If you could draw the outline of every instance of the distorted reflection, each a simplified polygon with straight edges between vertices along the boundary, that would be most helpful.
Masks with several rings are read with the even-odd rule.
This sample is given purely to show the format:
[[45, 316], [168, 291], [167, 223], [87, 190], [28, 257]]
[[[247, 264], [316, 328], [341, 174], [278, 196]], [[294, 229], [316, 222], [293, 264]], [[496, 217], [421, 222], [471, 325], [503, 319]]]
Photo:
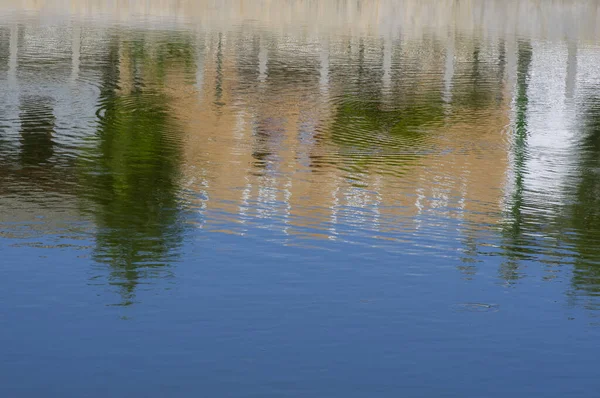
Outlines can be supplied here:
[[508, 221], [504, 230], [507, 239], [505, 245], [508, 258], [500, 271], [503, 278], [508, 281], [513, 281], [519, 278], [518, 263], [520, 257], [526, 257], [529, 246], [523, 230], [525, 228], [523, 211], [524, 203], [524, 180], [527, 172], [526, 165], [528, 132], [527, 121], [528, 99], [528, 85], [532, 53], [531, 44], [520, 40], [517, 49], [517, 74], [515, 108], [515, 116], [512, 141], [512, 165], [513, 191], [508, 203]]
[[[597, 273], [597, 227], [599, 103], [592, 94], [598, 85], [593, 70], [599, 49], [592, 44], [598, 33], [584, 8], [555, 3], [539, 8], [529, 1], [522, 3], [535, 18], [522, 25], [522, 14], [502, 1], [457, 3], [452, 1], [319, 2], [298, 1], [252, 8], [246, 0], [214, 8], [208, 1], [183, 1], [171, 9], [130, 0], [117, 13], [103, 2], [75, 1], [39, 23], [27, 18], [49, 12], [38, 1], [0, 7], [0, 69], [6, 90], [0, 94], [0, 194], [7, 210], [25, 195], [51, 209], [68, 207], [70, 217], [91, 223], [93, 269], [111, 286], [118, 286], [122, 305], [136, 301], [136, 287], [178, 274], [174, 263], [193, 252], [192, 242], [209, 234], [226, 233], [275, 242], [284, 254], [289, 246], [323, 248], [371, 247], [405, 256], [438, 259], [475, 282], [483, 264], [498, 255], [502, 262], [493, 272], [500, 283], [513, 286], [537, 274], [523, 264], [573, 265], [573, 286], [591, 296], [600, 291], [600, 277]], [[564, 21], [549, 32], [543, 20]]]
[[48, 98], [38, 97], [28, 97], [21, 99], [22, 103], [20, 116], [21, 132], [21, 149], [20, 154], [21, 162], [24, 167], [31, 166], [43, 166], [50, 158], [53, 154], [53, 148], [54, 144], [53, 140], [55, 119], [53, 113], [52, 100]]
[[177, 125], [169, 115], [166, 95], [150, 87], [146, 82], [156, 85], [163, 79], [163, 70], [168, 64], [169, 54], [183, 48], [175, 43], [165, 43], [153, 48], [155, 56], [148, 54], [149, 50], [144, 42], [112, 41], [103, 75], [97, 135], [87, 146], [85, 156], [80, 163], [81, 183], [81, 194], [93, 204], [92, 211], [97, 230], [94, 257], [97, 261], [111, 266], [110, 283], [120, 286], [124, 304], [131, 303], [135, 295], [135, 288], [140, 279], [159, 273], [156, 268], [170, 263], [176, 255], [181, 241], [181, 230], [177, 192], [180, 162], [180, 147]]
[[[600, 248], [597, 243], [600, 239], [600, 100], [596, 97], [587, 97], [581, 118], [582, 133], [579, 145], [579, 160], [578, 175], [574, 176], [574, 185], [572, 189], [572, 204], [568, 210], [569, 230], [574, 232], [567, 237], [576, 253], [574, 262], [573, 283], [574, 287], [592, 296], [597, 296], [600, 292]], [[598, 309], [598, 303], [588, 299], [587, 304]]]

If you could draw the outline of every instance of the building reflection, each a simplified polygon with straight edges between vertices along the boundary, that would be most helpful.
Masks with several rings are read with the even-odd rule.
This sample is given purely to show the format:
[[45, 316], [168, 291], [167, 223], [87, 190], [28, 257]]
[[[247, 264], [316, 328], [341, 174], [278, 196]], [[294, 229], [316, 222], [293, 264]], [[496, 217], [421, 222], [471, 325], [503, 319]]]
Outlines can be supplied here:
[[[180, 18], [190, 23], [186, 29], [145, 29], [99, 26], [87, 31], [75, 23], [53, 41], [58, 56], [46, 71], [38, 65], [35, 51], [45, 33], [30, 27], [1, 30], [8, 84], [16, 95], [6, 96], [1, 145], [18, 148], [18, 158], [3, 161], [2, 174], [16, 164], [50, 173], [47, 163], [58, 164], [62, 174], [47, 174], [43, 179], [72, 182], [66, 190], [95, 225], [93, 259], [109, 269], [109, 283], [119, 286], [123, 305], [134, 301], [136, 286], [154, 273], [170, 272], [166, 266], [177, 260], [187, 221], [206, 231], [246, 234], [259, 227], [268, 230], [284, 243], [339, 241], [387, 243], [426, 240], [450, 234], [458, 238], [451, 249], [460, 270], [470, 277], [477, 273], [476, 260], [485, 252], [481, 247], [494, 241], [504, 259], [498, 274], [511, 285], [521, 276], [522, 261], [552, 256], [551, 249], [531, 234], [556, 235], [569, 228], [577, 232], [572, 243], [578, 259], [574, 284], [595, 286], [593, 238], [593, 209], [596, 107], [590, 106], [585, 116], [585, 141], [572, 140], [573, 125], [561, 125], [564, 134], [546, 136], [542, 133], [556, 114], [568, 115], [580, 92], [579, 72], [586, 67], [586, 55], [571, 36], [566, 43], [541, 44], [534, 40], [516, 39], [523, 26], [507, 31], [507, 23], [522, 18], [503, 2], [470, 1], [463, 8], [455, 2], [374, 1], [357, 8], [354, 2], [318, 3], [295, 0], [282, 6], [266, 1], [261, 8], [244, 7], [246, 0], [207, 10], [208, 2], [179, 2], [175, 9], [133, 0], [108, 11], [104, 2], [73, 1], [65, 14], [83, 16], [95, 9], [103, 17], [136, 23], [133, 14], [143, 9], [145, 15]], [[541, 17], [557, 18], [566, 7], [553, 4], [530, 12]], [[303, 31], [283, 27], [285, 10], [297, 21], [310, 21]], [[539, 109], [533, 99], [552, 95], [558, 98], [551, 111]], [[582, 20], [581, 37], [595, 38], [587, 17]], [[576, 6], [556, 32], [572, 27], [571, 15], [582, 15]], [[43, 82], [44, 94], [37, 95], [23, 82]], [[543, 157], [549, 148], [565, 155], [564, 162]], [[214, 16], [226, 11], [232, 24], [225, 29]], [[527, 25], [539, 38], [546, 34], [537, 20]], [[578, 176], [560, 169], [558, 164], [576, 165]], [[485, 22], [497, 27], [490, 36], [481, 33]], [[25, 8], [39, 10], [40, 2], [23, 2]], [[557, 60], [553, 65], [539, 62], [548, 58]], [[253, 18], [261, 27], [242, 22]], [[83, 94], [72, 87], [89, 87]], [[490, 18], [500, 12], [506, 19]], [[0, 148], [3, 160], [9, 151]], [[196, 214], [183, 213], [183, 206]]]
[[[4, 89], [0, 95], [2, 105], [0, 127], [0, 176], [3, 182], [0, 186], [0, 191], [3, 195], [2, 218], [29, 223], [41, 213], [46, 213], [49, 220], [48, 225], [56, 226], [55, 220], [61, 216], [67, 218], [74, 215], [73, 209], [67, 209], [69, 203], [73, 204], [75, 195], [72, 189], [76, 178], [72, 170], [75, 163], [65, 145], [65, 137], [60, 135], [58, 130], [59, 126], [77, 127], [77, 120], [71, 121], [65, 110], [83, 98], [76, 95], [64, 104], [65, 97], [59, 81], [54, 81], [62, 72], [61, 52], [57, 50], [57, 69], [49, 71], [44, 66], [32, 59], [41, 44], [53, 41], [54, 37], [38, 37], [23, 26], [12, 24], [2, 33], [4, 40], [2, 46], [5, 50], [2, 67], [5, 72], [2, 83]], [[50, 205], [56, 200], [61, 200], [64, 206], [54, 213]], [[29, 227], [38, 232], [41, 228], [34, 223]], [[51, 64], [54, 60], [48, 57], [47, 63]], [[86, 111], [93, 114], [93, 108]], [[44, 193], [50, 194], [44, 198]]]
[[[413, 233], [442, 233], [457, 223], [464, 226], [465, 262], [478, 254], [479, 232], [497, 224], [501, 218], [501, 205], [509, 158], [505, 127], [510, 123], [510, 94], [506, 94], [505, 63], [501, 46], [467, 40], [456, 44], [455, 56], [467, 60], [475, 54], [484, 59], [474, 69], [458, 64], [451, 73], [441, 74], [448, 65], [442, 56], [443, 42], [433, 41], [422, 49], [419, 42], [402, 43], [394, 38], [377, 51], [379, 40], [315, 38], [306, 40], [287, 38], [284, 45], [279, 37], [260, 34], [250, 36], [242, 32], [225, 35], [207, 34], [199, 38], [197, 71], [189, 71], [182, 62], [167, 71], [162, 89], [168, 94], [170, 111], [183, 130], [183, 180], [188, 204], [198, 212], [198, 226], [210, 231], [244, 234], [255, 228], [265, 228], [278, 235], [283, 242], [296, 245], [301, 239], [326, 240], [381, 239], [389, 243]], [[449, 91], [458, 100], [450, 105], [443, 100]], [[475, 73], [483, 84], [465, 85]], [[472, 274], [473, 265], [460, 265], [460, 269]], [[442, 75], [452, 82], [444, 84]]]

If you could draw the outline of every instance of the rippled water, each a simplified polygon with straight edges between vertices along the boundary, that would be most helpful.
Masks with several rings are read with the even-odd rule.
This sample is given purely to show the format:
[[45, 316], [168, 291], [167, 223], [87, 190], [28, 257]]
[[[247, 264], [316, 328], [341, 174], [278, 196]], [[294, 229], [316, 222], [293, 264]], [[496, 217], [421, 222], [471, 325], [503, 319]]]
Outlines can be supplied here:
[[335, 1], [75, 0], [21, 1], [0, 0], [0, 375], [1, 397], [163, 397], [167, 396], [264, 397], [507, 397], [595, 397], [600, 383], [596, 368], [600, 327], [600, 46], [599, 4], [593, 1], [427, 0]]

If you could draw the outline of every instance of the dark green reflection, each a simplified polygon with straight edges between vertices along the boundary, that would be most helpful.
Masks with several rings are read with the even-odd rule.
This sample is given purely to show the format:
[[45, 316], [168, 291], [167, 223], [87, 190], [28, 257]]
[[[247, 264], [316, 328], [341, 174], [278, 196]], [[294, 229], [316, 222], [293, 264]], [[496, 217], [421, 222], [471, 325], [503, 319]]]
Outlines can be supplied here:
[[21, 147], [20, 158], [22, 166], [36, 166], [47, 162], [54, 153], [54, 145], [53, 138], [55, 126], [55, 118], [53, 112], [53, 103], [52, 99], [44, 97], [32, 96], [34, 97], [26, 97], [22, 99], [20, 115], [21, 129]]
[[524, 191], [524, 180], [526, 172], [526, 163], [528, 130], [527, 125], [528, 93], [527, 93], [532, 56], [532, 48], [530, 43], [525, 41], [518, 42], [516, 110], [515, 121], [513, 129], [513, 156], [514, 160], [513, 169], [515, 178], [514, 183], [514, 192], [511, 198], [508, 218], [508, 222], [504, 225], [503, 234], [505, 238], [504, 249], [508, 259], [501, 267], [500, 274], [507, 281], [513, 281], [518, 279], [518, 259], [524, 257], [527, 245], [522, 233], [524, 221], [523, 213]]
[[399, 173], [418, 156], [419, 151], [414, 148], [424, 147], [423, 141], [427, 138], [424, 129], [436, 122], [441, 120], [443, 116], [443, 104], [440, 99], [442, 95], [436, 94], [437, 98], [423, 98], [412, 101], [405, 101], [401, 97], [393, 100], [397, 102], [393, 107], [387, 106], [381, 96], [376, 95], [360, 94], [346, 96], [337, 108], [335, 117], [331, 127], [331, 139], [340, 149], [353, 171], [361, 171], [370, 164], [376, 164], [380, 167], [386, 167], [386, 172]]
[[[120, 286], [125, 305], [131, 303], [138, 281], [174, 259], [182, 238], [177, 197], [177, 184], [180, 160], [180, 150], [177, 126], [169, 116], [168, 103], [166, 96], [157, 91], [145, 90], [143, 84], [135, 84], [130, 94], [117, 95], [115, 89], [118, 76], [118, 46], [115, 42], [109, 56], [110, 60], [104, 72], [104, 85], [102, 95], [102, 109], [99, 113], [99, 126], [96, 145], [87, 152], [81, 182], [86, 197], [94, 203], [93, 214], [96, 220], [97, 230], [94, 257], [97, 261], [111, 265], [111, 284]], [[144, 59], [137, 59], [134, 51], [132, 64], [134, 68]], [[141, 72], [133, 79], [141, 80]]]
[[394, 89], [385, 93], [381, 86], [380, 76], [363, 63], [363, 48], [361, 44], [358, 56], [358, 69], [351, 74], [358, 76], [357, 81], [348, 84], [347, 93], [336, 106], [334, 119], [330, 131], [330, 138], [344, 154], [344, 158], [352, 163], [351, 166], [359, 169], [372, 163], [389, 166], [396, 172], [417, 156], [414, 148], [423, 146], [423, 141], [426, 137], [426, 129], [435, 123], [443, 120], [444, 111], [440, 88], [436, 88], [423, 93], [401, 91]]
[[580, 160], [576, 179], [577, 183], [574, 193], [573, 202], [569, 216], [574, 233], [571, 242], [574, 246], [577, 254], [573, 279], [573, 283], [577, 288], [593, 294], [600, 294], [600, 158], [600, 98], [590, 98], [585, 101], [587, 108], [583, 116], [583, 138], [580, 149]]

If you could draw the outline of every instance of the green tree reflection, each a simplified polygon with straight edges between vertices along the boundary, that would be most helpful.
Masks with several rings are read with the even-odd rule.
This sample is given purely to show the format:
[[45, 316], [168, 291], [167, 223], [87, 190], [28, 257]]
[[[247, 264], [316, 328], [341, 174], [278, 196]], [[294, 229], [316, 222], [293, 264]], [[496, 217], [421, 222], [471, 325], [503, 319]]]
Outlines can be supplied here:
[[421, 146], [426, 135], [427, 128], [436, 123], [441, 123], [445, 114], [440, 90], [429, 87], [421, 92], [403, 89], [401, 85], [393, 83], [389, 90], [382, 88], [382, 73], [379, 61], [366, 61], [364, 40], [360, 39], [356, 60], [351, 60], [347, 63], [354, 66], [344, 71], [346, 76], [353, 77], [344, 83], [345, 93], [336, 106], [334, 117], [331, 127], [330, 139], [344, 154], [344, 158], [353, 171], [363, 172], [372, 164], [385, 165], [389, 173], [402, 174], [405, 166], [413, 162], [416, 157], [415, 151], [406, 149]]
[[574, 191], [571, 209], [568, 213], [573, 232], [570, 242], [574, 247], [576, 252], [575, 266], [573, 278], [573, 285], [577, 288], [595, 296], [600, 293], [600, 247], [598, 243], [600, 239], [600, 107], [600, 98], [590, 98], [585, 101], [587, 108], [583, 116], [583, 138], [579, 147], [580, 157], [576, 187]]
[[530, 43], [525, 40], [518, 43], [517, 75], [515, 123], [513, 129], [513, 153], [514, 191], [510, 200], [509, 214], [507, 215], [508, 221], [504, 226], [503, 233], [505, 238], [504, 249], [508, 259], [501, 267], [500, 274], [508, 282], [518, 279], [518, 260], [525, 255], [522, 248], [527, 247], [522, 232], [524, 218], [522, 213], [524, 201], [524, 180], [526, 172], [526, 161], [528, 132], [527, 121], [528, 97], [527, 93], [532, 56], [532, 48]]
[[[116, 94], [119, 78], [119, 44], [115, 42], [111, 45], [105, 70], [98, 130], [96, 143], [86, 155], [83, 168], [82, 183], [84, 194], [94, 205], [92, 210], [97, 225], [96, 244], [94, 255], [95, 261], [111, 265], [110, 283], [120, 286], [124, 305], [131, 304], [134, 292], [141, 278], [146, 277], [175, 258], [182, 238], [179, 206], [176, 192], [180, 158], [180, 150], [176, 123], [169, 117], [168, 101], [165, 95], [135, 83], [141, 80], [140, 76], [134, 77], [134, 89], [128, 94]], [[133, 59], [132, 65], [143, 61], [143, 59]]]

